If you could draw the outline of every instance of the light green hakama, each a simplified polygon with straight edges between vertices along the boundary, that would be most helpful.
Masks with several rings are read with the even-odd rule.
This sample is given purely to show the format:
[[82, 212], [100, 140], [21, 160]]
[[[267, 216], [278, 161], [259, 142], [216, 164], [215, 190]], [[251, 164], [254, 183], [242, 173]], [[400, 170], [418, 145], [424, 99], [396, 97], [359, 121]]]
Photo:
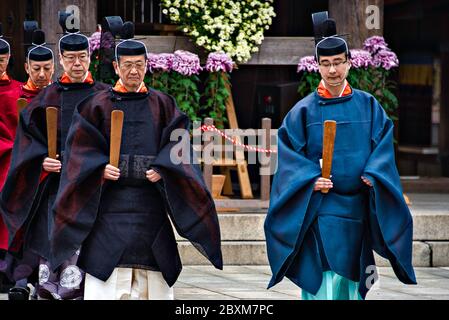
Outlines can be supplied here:
[[347, 279], [339, 275], [332, 271], [324, 271], [323, 274], [323, 280], [318, 292], [314, 295], [302, 289], [302, 300], [363, 300], [358, 291], [358, 283]]

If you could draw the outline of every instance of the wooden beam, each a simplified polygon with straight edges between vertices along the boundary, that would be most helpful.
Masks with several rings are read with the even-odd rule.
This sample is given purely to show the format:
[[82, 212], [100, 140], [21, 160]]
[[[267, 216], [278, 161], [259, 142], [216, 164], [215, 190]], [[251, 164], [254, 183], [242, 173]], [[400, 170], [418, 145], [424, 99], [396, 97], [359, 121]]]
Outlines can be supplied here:
[[[266, 37], [259, 49], [245, 65], [297, 65], [301, 57], [313, 54], [314, 46], [313, 38], [309, 37]], [[205, 61], [207, 55], [204, 50], [193, 43], [190, 38], [183, 36], [146, 36], [138, 35], [137, 37], [146, 44], [149, 51], [153, 53], [171, 53], [177, 50], [185, 50], [193, 52], [199, 55], [202, 61]]]

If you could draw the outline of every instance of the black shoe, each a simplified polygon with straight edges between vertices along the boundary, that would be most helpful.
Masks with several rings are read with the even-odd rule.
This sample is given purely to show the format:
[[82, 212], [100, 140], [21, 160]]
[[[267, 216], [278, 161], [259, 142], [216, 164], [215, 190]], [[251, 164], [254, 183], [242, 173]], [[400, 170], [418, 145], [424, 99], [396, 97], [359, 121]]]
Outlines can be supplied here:
[[4, 274], [0, 273], [0, 293], [8, 293], [11, 288], [14, 287], [14, 282], [10, 281]]
[[8, 293], [8, 300], [29, 300], [30, 291], [28, 288], [20, 287], [14, 287], [10, 289]]

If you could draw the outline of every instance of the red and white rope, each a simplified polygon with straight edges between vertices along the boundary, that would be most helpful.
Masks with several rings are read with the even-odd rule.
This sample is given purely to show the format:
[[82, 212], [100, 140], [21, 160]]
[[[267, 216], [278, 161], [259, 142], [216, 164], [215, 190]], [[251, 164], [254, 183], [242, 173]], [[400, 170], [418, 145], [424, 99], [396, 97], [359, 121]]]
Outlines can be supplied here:
[[232, 144], [236, 146], [241, 147], [249, 151], [257, 152], [270, 153], [277, 153], [277, 150], [260, 148], [244, 144], [234, 138], [230, 137], [224, 132], [220, 130], [213, 125], [202, 125], [201, 128], [202, 131], [209, 131], [217, 133], [227, 140], [231, 142]]

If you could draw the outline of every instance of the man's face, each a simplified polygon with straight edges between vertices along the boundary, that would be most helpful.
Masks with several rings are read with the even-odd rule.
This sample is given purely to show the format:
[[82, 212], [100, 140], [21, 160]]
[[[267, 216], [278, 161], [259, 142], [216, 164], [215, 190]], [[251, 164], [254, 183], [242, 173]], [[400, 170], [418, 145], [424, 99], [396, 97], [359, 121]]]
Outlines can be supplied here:
[[89, 69], [90, 61], [90, 57], [87, 50], [83, 50], [81, 51], [64, 51], [60, 56], [60, 63], [65, 71], [71, 79], [77, 82], [82, 82], [85, 76]]
[[137, 56], [120, 56], [118, 65], [114, 60], [114, 67], [121, 80], [125, 87], [132, 88], [136, 90], [141, 84], [144, 78], [146, 71], [146, 61], [144, 55]]
[[331, 85], [338, 85], [342, 83], [346, 78], [350, 67], [350, 63], [347, 58], [345, 52], [337, 55], [331, 56], [319, 56], [319, 71], [323, 80], [327, 83]]
[[39, 89], [41, 89], [48, 85], [54, 72], [54, 65], [53, 60], [43, 61], [34, 61], [30, 60], [29, 63], [25, 63], [25, 69], [32, 81]]
[[10, 54], [1, 54], [0, 57], [0, 76], [7, 70], [8, 62], [9, 62]]

